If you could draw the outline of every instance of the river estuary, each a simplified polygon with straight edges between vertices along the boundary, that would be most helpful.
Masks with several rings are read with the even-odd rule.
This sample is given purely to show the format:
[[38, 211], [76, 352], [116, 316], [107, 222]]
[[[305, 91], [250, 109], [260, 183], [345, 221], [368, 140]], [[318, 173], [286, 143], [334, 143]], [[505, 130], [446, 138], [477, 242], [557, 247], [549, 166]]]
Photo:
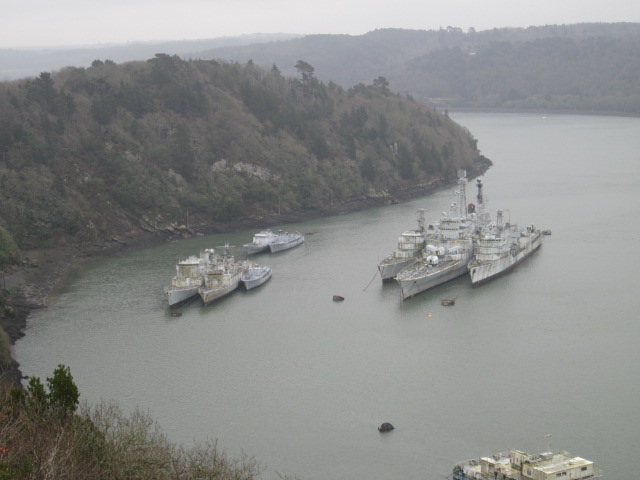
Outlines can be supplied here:
[[[44, 310], [33, 313], [15, 351], [24, 375], [46, 378], [60, 362], [69, 366], [84, 401], [115, 400], [128, 412], [138, 407], [154, 416], [171, 440], [185, 444], [214, 438], [232, 457], [244, 453], [256, 457], [265, 468], [263, 479], [276, 479], [279, 472], [305, 479], [438, 480], [450, 475], [454, 462], [515, 448], [537, 454], [550, 446], [594, 461], [608, 479], [630, 478], [640, 441], [640, 302], [638, 274], [640, 267], [640, 118], [527, 114], [454, 113], [450, 115], [473, 133], [483, 154], [495, 163], [482, 179], [489, 209], [507, 208], [510, 221], [552, 230], [539, 251], [514, 271], [474, 290], [465, 276], [402, 303], [397, 284], [381, 284], [375, 265], [393, 249], [401, 231], [416, 227], [416, 210], [426, 208], [426, 220], [434, 221], [453, 199], [453, 187], [407, 203], [281, 227], [306, 233], [306, 243], [290, 251], [255, 258], [273, 267], [273, 279], [258, 290], [237, 293], [207, 308], [195, 302], [181, 309], [182, 317], [170, 317], [162, 290], [174, 274], [176, 262], [202, 249], [229, 243], [238, 247], [250, 241], [254, 231], [190, 239], [95, 262], [75, 269]], [[441, 307], [440, 298], [458, 296], [454, 307]], [[376, 427], [390, 421], [396, 430], [381, 435]], [[475, 198], [475, 182], [468, 182], [467, 199]], [[345, 302], [332, 302], [334, 293], [345, 297]]]

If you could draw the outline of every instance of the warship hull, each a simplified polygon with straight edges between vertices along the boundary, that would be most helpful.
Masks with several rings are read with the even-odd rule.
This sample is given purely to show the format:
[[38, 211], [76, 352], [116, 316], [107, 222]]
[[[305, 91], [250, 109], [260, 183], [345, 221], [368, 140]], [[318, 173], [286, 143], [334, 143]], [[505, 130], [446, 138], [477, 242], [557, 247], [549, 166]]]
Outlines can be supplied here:
[[251, 255], [255, 254], [269, 251], [269, 244], [263, 245], [246, 244], [244, 247], [245, 248], [248, 255]]
[[472, 285], [476, 287], [493, 279], [509, 272], [529, 257], [542, 246], [542, 236], [539, 232], [535, 232], [530, 237], [526, 238], [520, 248], [510, 250], [504, 254], [493, 260], [481, 261], [474, 260], [469, 263], [468, 268]]
[[265, 230], [255, 234], [253, 238], [251, 243], [243, 245], [248, 255], [250, 255], [269, 251], [269, 244], [276, 240], [277, 235], [270, 230]]
[[208, 305], [230, 294], [234, 291], [239, 287], [240, 279], [241, 275], [239, 274], [234, 278], [230, 279], [230, 281], [220, 286], [210, 288], [206, 287], [200, 287], [198, 291], [202, 300], [205, 305]]
[[295, 234], [283, 241], [277, 240], [269, 244], [269, 246], [271, 253], [274, 253], [290, 249], [303, 243], [305, 239], [302, 234]]
[[182, 304], [186, 302], [194, 297], [198, 295], [198, 286], [188, 286], [190, 287], [170, 288], [164, 289], [167, 296], [169, 307], [174, 307]]
[[395, 277], [401, 288], [402, 299], [405, 300], [425, 291], [466, 274], [470, 256], [457, 261], [447, 262], [424, 271], [424, 273], [403, 278]]
[[418, 259], [416, 258], [410, 258], [394, 261], [382, 262], [378, 265], [378, 269], [381, 276], [383, 282], [389, 282], [393, 281], [396, 275], [405, 269], [415, 264]]

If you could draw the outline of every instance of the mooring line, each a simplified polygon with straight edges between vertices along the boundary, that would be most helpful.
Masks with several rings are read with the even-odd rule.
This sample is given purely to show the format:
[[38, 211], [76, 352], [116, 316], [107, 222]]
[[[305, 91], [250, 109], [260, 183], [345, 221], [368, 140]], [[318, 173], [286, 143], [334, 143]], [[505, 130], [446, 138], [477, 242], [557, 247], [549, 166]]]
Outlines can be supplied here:
[[371, 284], [375, 279], [378, 274], [378, 272], [376, 272], [373, 277], [369, 283], [363, 290], [363, 291], [367, 291], [366, 290]]

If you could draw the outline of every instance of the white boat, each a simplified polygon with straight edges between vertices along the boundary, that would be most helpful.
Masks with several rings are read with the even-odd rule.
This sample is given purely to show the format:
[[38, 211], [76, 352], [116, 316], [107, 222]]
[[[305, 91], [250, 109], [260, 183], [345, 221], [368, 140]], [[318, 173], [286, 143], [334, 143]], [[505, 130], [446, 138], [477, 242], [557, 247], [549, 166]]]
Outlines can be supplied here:
[[579, 457], [575, 457], [565, 451], [557, 453], [549, 451], [538, 454], [530, 454], [517, 450], [506, 452], [495, 453], [487, 456], [461, 462], [454, 465], [452, 479], [457, 480], [551, 480], [562, 479], [585, 480], [600, 478], [601, 474], [595, 467], [594, 462]]
[[241, 278], [240, 282], [241, 281], [245, 287], [246, 290], [250, 290], [263, 284], [271, 278], [272, 274], [272, 268], [268, 266], [263, 265], [253, 264], [245, 273]]
[[412, 265], [420, 259], [422, 251], [425, 246], [425, 236], [427, 232], [425, 226], [424, 209], [419, 210], [418, 226], [418, 230], [408, 230], [403, 232], [398, 239], [397, 249], [378, 263], [378, 268], [382, 281], [385, 282], [393, 280], [396, 275], [406, 268]]
[[475, 255], [468, 266], [469, 273], [473, 287], [477, 286], [509, 271], [534, 253], [542, 244], [543, 233], [532, 225], [520, 230], [513, 224], [503, 222], [503, 210], [498, 210], [496, 217], [496, 222], [485, 227], [476, 242]]
[[269, 247], [272, 254], [273, 253], [289, 249], [299, 245], [303, 243], [305, 239], [304, 235], [299, 232], [285, 232], [281, 231], [276, 234], [275, 239], [269, 243]]
[[249, 262], [240, 260], [236, 261], [234, 257], [229, 255], [225, 252], [220, 261], [210, 266], [203, 280], [202, 285], [197, 289], [205, 305], [207, 305], [235, 291], [239, 287], [240, 280], [249, 267]]
[[270, 243], [274, 241], [278, 236], [270, 230], [265, 230], [255, 234], [251, 242], [242, 246], [246, 249], [248, 255], [254, 254], [262, 252], [269, 250]]
[[187, 301], [198, 294], [198, 289], [202, 284], [206, 272], [211, 264], [216, 258], [214, 249], [205, 249], [197, 256], [193, 255], [184, 260], [179, 262], [176, 266], [176, 274], [172, 279], [171, 285], [164, 288], [170, 307], [174, 307]]
[[466, 184], [466, 172], [458, 171], [458, 201], [451, 204], [449, 213], [443, 212], [439, 222], [425, 237], [426, 245], [422, 252], [422, 258], [413, 265], [398, 273], [395, 278], [400, 285], [402, 298], [404, 300], [436, 286], [463, 275], [467, 272], [467, 266], [473, 255], [476, 220], [475, 214], [468, 214], [467, 209], [465, 188]]

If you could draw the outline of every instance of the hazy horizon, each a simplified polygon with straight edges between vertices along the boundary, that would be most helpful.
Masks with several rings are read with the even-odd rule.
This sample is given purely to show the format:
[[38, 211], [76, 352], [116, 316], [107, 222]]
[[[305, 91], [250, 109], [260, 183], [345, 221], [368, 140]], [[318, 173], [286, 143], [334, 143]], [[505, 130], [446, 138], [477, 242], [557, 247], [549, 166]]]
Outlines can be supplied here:
[[398, 0], [392, 3], [380, 0], [326, 0], [322, 2], [304, 2], [288, 0], [238, 0], [234, 2], [219, 0], [185, 0], [179, 3], [166, 0], [115, 0], [107, 3], [66, 0], [54, 3], [47, 0], [30, 0], [5, 4], [0, 21], [0, 47], [17, 49], [108, 46], [135, 43], [200, 40], [258, 34], [338, 34], [361, 35], [377, 29], [394, 28], [421, 30], [436, 30], [450, 26], [466, 30], [473, 28], [478, 31], [496, 28], [524, 28], [535, 26], [599, 22], [603, 23], [640, 22], [640, 3], [630, 0], [615, 0], [587, 4], [573, 0], [558, 2], [550, 0], [486, 0], [481, 3], [474, 0], [452, 0], [444, 4], [419, 0]]

